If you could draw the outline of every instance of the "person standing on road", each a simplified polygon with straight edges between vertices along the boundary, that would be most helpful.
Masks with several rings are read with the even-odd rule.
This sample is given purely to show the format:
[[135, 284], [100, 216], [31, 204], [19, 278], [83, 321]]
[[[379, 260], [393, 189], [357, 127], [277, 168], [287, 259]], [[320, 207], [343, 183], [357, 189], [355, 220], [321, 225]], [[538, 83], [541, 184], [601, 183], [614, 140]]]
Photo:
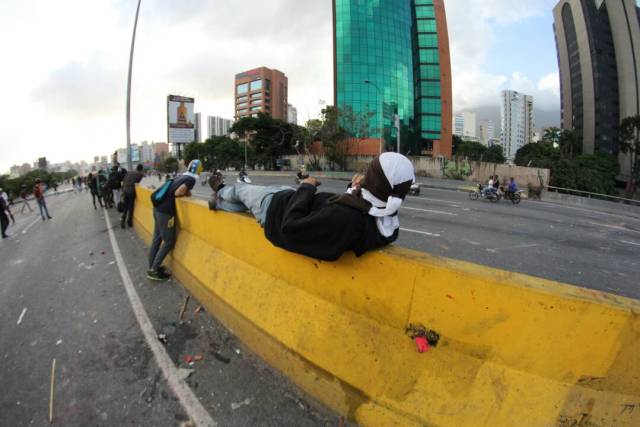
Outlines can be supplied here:
[[124, 203], [124, 210], [121, 219], [121, 228], [125, 230], [125, 222], [129, 227], [133, 227], [133, 218], [136, 194], [135, 191], [135, 186], [142, 180], [144, 176], [143, 172], [144, 168], [142, 164], [138, 164], [135, 171], [127, 173], [124, 178], [122, 187]]
[[114, 205], [117, 206], [119, 205], [121, 198], [122, 178], [120, 168], [117, 166], [113, 166], [111, 173], [110, 172], [108, 180], [109, 182], [109, 186], [112, 192]]
[[200, 160], [193, 160], [189, 165], [187, 172], [175, 178], [162, 198], [153, 210], [154, 220], [154, 232], [150, 248], [149, 261], [149, 269], [146, 276], [151, 280], [164, 281], [171, 277], [161, 264], [175, 245], [176, 239], [176, 226], [175, 222], [176, 210], [175, 199], [183, 197], [190, 197], [199, 175], [204, 170]]
[[8, 205], [3, 197], [0, 197], [0, 227], [2, 239], [8, 238], [8, 235], [6, 233], [9, 223], [9, 220], [5, 212], [5, 211], [8, 206]]
[[101, 195], [98, 189], [98, 174], [94, 175], [90, 172], [87, 178], [87, 185], [91, 193], [94, 209], [97, 210], [96, 202], [96, 198], [97, 198], [100, 206], [103, 207]]
[[24, 211], [25, 207], [29, 209], [29, 213], [31, 213], [34, 211], [28, 202], [28, 194], [25, 186], [22, 186], [21, 193], [20, 191], [20, 196], [23, 202], [23, 205], [21, 210], [21, 214], [24, 214]]
[[[47, 207], [44, 193], [44, 189], [41, 183], [40, 179], [36, 179], [33, 191], [34, 197], [36, 198], [42, 219], [44, 221], [47, 219], [52, 219], [48, 211]], [[45, 216], [46, 213], [46, 218]]]
[[6, 192], [1, 188], [0, 189], [0, 197], [2, 197], [5, 201], [6, 209], [5, 207], [6, 213], [7, 214], [8, 214], [11, 219], [14, 225], [15, 223], [15, 219], [10, 209], [10, 205], [9, 198]]

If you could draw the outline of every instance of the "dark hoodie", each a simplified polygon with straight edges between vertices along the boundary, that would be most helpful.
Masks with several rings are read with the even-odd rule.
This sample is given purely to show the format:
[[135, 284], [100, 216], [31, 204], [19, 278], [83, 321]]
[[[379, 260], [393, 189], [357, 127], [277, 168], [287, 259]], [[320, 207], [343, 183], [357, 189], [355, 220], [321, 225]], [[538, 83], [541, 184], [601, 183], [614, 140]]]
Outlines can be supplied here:
[[318, 193], [315, 186], [306, 183], [299, 186], [298, 191], [288, 190], [276, 193], [273, 197], [266, 216], [265, 235], [275, 246], [297, 253], [321, 260], [332, 261], [338, 260], [345, 251], [353, 251], [358, 257], [370, 250], [388, 245], [398, 238], [397, 232], [389, 238], [383, 237], [378, 230], [375, 219], [362, 210], [336, 202], [336, 195], [328, 193]]

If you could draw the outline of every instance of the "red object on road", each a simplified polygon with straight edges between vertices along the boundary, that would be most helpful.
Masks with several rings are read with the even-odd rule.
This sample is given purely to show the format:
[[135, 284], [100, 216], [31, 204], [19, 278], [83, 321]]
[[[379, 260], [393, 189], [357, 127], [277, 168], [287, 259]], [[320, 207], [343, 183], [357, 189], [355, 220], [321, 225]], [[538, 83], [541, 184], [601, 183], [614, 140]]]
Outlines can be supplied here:
[[415, 337], [414, 341], [415, 341], [417, 348], [418, 352], [420, 353], [424, 353], [429, 351], [430, 350], [430, 346], [426, 337]]
[[193, 357], [189, 355], [185, 355], [183, 358], [184, 362], [187, 363], [191, 363], [193, 361]]

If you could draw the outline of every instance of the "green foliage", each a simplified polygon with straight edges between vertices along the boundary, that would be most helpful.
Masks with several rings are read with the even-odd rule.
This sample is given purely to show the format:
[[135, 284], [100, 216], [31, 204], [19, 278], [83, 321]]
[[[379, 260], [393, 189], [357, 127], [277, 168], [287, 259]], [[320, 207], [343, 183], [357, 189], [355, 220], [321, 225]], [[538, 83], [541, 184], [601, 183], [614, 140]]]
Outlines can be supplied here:
[[631, 196], [635, 191], [636, 182], [640, 180], [640, 163], [638, 160], [640, 156], [640, 116], [635, 116], [626, 118], [621, 122], [619, 141], [621, 152], [629, 156], [631, 175], [632, 173], [632, 178], [629, 183], [628, 190]]
[[[244, 117], [237, 121], [232, 127], [230, 131], [237, 134], [240, 138], [248, 141], [257, 162], [264, 164], [267, 168], [271, 168], [275, 165], [278, 158], [284, 155], [295, 153], [294, 145], [295, 143], [294, 138], [297, 126], [274, 118], [264, 113], [259, 113], [257, 117]], [[232, 150], [231, 145], [226, 148]]]
[[[220, 137], [213, 137], [202, 143], [194, 143], [186, 145], [184, 156], [185, 164], [195, 159], [200, 159], [203, 163], [204, 170], [224, 169], [233, 164], [244, 164], [244, 144], [225, 136]], [[253, 152], [249, 149], [248, 153], [250, 160], [254, 157]]]
[[489, 148], [480, 143], [471, 141], [464, 141], [458, 136], [454, 136], [454, 149], [453, 154], [458, 157], [465, 158], [472, 161], [481, 161], [495, 163], [504, 163], [506, 160], [502, 148], [499, 146], [494, 146]]
[[77, 171], [71, 170], [67, 172], [55, 172], [51, 173], [44, 170], [38, 170], [34, 170], [18, 178], [11, 178], [7, 175], [0, 176], [0, 186], [8, 195], [12, 199], [18, 198], [23, 188], [31, 195], [33, 188], [36, 179], [40, 179], [43, 184], [48, 187], [58, 184], [75, 177], [78, 175]]
[[177, 159], [173, 157], [167, 157], [161, 165], [161, 172], [168, 173], [174, 173], [178, 171], [179, 167], [179, 163]]
[[543, 140], [539, 143], [527, 144], [516, 153], [515, 165], [550, 169], [551, 173], [550, 185], [556, 187], [579, 190], [603, 194], [615, 194], [615, 181], [619, 168], [616, 158], [606, 153], [597, 153], [593, 155], [579, 154], [580, 150], [573, 131], [555, 129], [553, 128], [546, 131]]

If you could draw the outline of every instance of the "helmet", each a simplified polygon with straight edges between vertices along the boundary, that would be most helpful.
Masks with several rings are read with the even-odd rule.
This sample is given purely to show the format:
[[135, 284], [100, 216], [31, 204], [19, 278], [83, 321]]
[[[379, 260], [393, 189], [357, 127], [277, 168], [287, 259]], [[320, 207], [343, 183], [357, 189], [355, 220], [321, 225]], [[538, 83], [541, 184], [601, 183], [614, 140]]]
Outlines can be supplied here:
[[198, 175], [202, 173], [203, 171], [203, 166], [201, 161], [197, 159], [191, 161], [188, 167], [187, 172], [193, 174]]

